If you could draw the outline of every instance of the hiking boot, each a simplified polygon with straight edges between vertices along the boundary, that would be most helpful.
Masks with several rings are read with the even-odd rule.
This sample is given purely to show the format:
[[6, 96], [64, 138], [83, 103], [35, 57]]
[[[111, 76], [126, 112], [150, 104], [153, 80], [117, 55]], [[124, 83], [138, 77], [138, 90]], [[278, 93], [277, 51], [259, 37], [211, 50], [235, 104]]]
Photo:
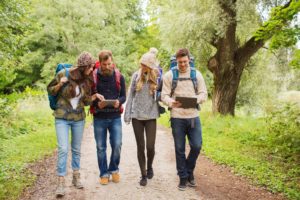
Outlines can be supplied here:
[[178, 187], [179, 190], [184, 191], [186, 189], [187, 185], [187, 178], [180, 178], [180, 181]]
[[148, 179], [152, 179], [154, 175], [153, 168], [149, 168], [147, 171], [147, 177]]
[[187, 180], [187, 185], [191, 187], [196, 187], [197, 185], [195, 181], [194, 176], [193, 174], [190, 174]]
[[56, 190], [56, 197], [61, 197], [65, 195], [65, 182], [64, 177], [59, 177], [58, 180], [58, 184]]
[[101, 185], [107, 185], [109, 181], [109, 177], [100, 177], [100, 180], [99, 181]]
[[73, 175], [72, 184], [78, 189], [82, 189], [83, 187], [83, 186], [80, 179], [80, 174], [78, 170], [74, 170], [76, 171], [73, 171]]
[[140, 182], [139, 182], [141, 186], [146, 186], [147, 184], [147, 176], [142, 176]]
[[119, 183], [120, 179], [120, 176], [118, 172], [116, 173], [112, 173], [112, 181], [115, 183]]

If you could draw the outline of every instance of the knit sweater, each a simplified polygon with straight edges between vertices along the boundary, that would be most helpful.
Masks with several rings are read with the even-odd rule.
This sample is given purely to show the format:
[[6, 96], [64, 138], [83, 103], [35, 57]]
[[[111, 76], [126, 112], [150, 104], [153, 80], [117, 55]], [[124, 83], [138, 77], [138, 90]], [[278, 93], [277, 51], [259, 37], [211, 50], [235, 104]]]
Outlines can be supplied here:
[[[170, 96], [171, 92], [171, 88], [173, 76], [172, 72], [170, 69], [163, 77], [163, 85], [162, 92], [161, 97], [162, 95], [162, 100], [167, 106], [171, 107], [172, 103], [176, 100], [175, 99], [176, 96], [181, 97], [196, 97], [197, 99], [197, 103], [201, 104], [202, 103], [207, 99], [207, 91], [205, 83], [203, 78], [201, 74], [197, 69], [196, 73], [196, 77], [198, 82], [198, 92], [196, 95], [192, 80], [182, 81], [178, 81], [177, 86], [172, 97]], [[174, 118], [194, 118], [198, 116], [199, 115], [199, 111], [195, 108], [190, 108], [186, 109], [182, 108], [172, 108], [171, 111], [171, 117]], [[186, 72], [183, 73], [179, 71], [179, 78], [190, 78], [190, 68], [188, 68]]]
[[155, 119], [159, 117], [158, 104], [155, 100], [153, 95], [150, 94], [150, 84], [148, 83], [143, 84], [141, 90], [137, 91], [135, 90], [136, 82], [138, 76], [138, 72], [135, 72], [132, 77], [129, 91], [128, 98], [125, 110], [124, 119], [125, 122], [128, 123], [134, 118], [137, 119], [147, 120], [151, 119]]

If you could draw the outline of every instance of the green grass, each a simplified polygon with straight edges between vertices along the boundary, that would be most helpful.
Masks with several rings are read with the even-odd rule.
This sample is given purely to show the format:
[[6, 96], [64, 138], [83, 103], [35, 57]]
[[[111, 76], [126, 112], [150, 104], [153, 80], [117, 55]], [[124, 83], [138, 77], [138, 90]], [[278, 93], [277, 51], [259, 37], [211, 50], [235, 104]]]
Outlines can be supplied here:
[[[214, 162], [221, 164], [225, 164], [231, 167], [235, 173], [249, 178], [252, 182], [254, 184], [265, 186], [273, 192], [279, 192], [284, 194], [290, 199], [300, 199], [300, 164], [298, 160], [283, 157], [281, 153], [276, 151], [277, 145], [272, 143], [265, 119], [261, 118], [255, 118], [247, 116], [238, 116], [234, 117], [228, 116], [213, 116], [210, 110], [211, 107], [209, 104], [205, 104], [200, 114], [203, 131], [203, 150], [204, 154], [214, 160]], [[165, 114], [158, 121], [163, 125], [169, 127], [169, 114]]]
[[54, 130], [54, 119], [48, 106], [48, 103], [45, 98], [35, 98], [28, 98], [25, 100], [20, 100], [15, 109], [13, 115], [1, 120], [3, 130], [6, 139], [0, 139], [0, 199], [18, 199], [24, 188], [33, 184], [36, 177], [27, 169], [29, 163], [32, 163], [42, 158], [46, 155], [52, 154], [54, 149], [56, 148], [56, 138]]

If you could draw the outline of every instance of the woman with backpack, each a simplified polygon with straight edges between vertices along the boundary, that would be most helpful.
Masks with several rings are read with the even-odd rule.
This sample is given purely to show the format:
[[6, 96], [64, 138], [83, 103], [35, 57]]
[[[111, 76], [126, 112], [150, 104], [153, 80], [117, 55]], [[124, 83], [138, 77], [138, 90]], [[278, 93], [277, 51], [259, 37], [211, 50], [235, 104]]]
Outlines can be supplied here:
[[[140, 64], [140, 69], [132, 75], [131, 84], [129, 91], [128, 100], [126, 105], [124, 117], [124, 121], [128, 124], [132, 121], [137, 147], [137, 155], [141, 173], [140, 186], [147, 186], [147, 178], [150, 179], [154, 176], [152, 165], [154, 157], [155, 151], [156, 125], [156, 120], [159, 116], [158, 103], [155, 98], [158, 85], [157, 80], [159, 73], [157, 68], [159, 63], [156, 58], [157, 49], [151, 48], [149, 52], [145, 53], [141, 58], [139, 62]], [[146, 159], [144, 151], [145, 149], [145, 139], [144, 135], [146, 135], [147, 161], [147, 170], [146, 167]]]
[[71, 129], [71, 142], [72, 162], [73, 176], [72, 183], [76, 188], [80, 189], [84, 188], [80, 180], [80, 175], [79, 171], [80, 167], [80, 151], [86, 116], [84, 106], [90, 105], [96, 98], [101, 99], [103, 97], [99, 94], [92, 95], [91, 87], [93, 83], [92, 73], [95, 62], [91, 54], [87, 52], [82, 52], [77, 59], [77, 66], [67, 69], [61, 70], [49, 84], [47, 87], [48, 93], [57, 97], [56, 107], [53, 114], [55, 118], [55, 125], [57, 138], [58, 148], [57, 173], [58, 177], [58, 185], [56, 191], [56, 196], [63, 196], [65, 193], [65, 182], [64, 178], [67, 172], [67, 162], [69, 138], [69, 129]]

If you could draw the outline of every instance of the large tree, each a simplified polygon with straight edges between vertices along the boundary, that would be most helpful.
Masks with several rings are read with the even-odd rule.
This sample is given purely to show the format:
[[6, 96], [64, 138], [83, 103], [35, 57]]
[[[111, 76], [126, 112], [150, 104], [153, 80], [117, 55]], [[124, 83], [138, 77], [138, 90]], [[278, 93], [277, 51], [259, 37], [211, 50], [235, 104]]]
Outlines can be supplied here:
[[[212, 94], [213, 112], [217, 113], [234, 115], [235, 111], [236, 98], [241, 76], [246, 65], [252, 56], [265, 45], [267, 41], [271, 40], [271, 47], [287, 46], [294, 45], [298, 38], [294, 36], [299, 32], [298, 26], [291, 26], [291, 23], [300, 9], [300, 2], [297, 0], [284, 1], [234, 0], [229, 0], [201, 1], [197, 0], [172, 2], [167, 0], [160, 3], [158, 11], [160, 15], [158, 23], [160, 24], [162, 33], [166, 31], [165, 39], [175, 47], [186, 46], [210, 49], [207, 58], [208, 62], [207, 66], [213, 75], [213, 89]], [[263, 10], [259, 14], [258, 10]], [[174, 33], [177, 35], [170, 35]], [[271, 12], [266, 11], [271, 10]]]

